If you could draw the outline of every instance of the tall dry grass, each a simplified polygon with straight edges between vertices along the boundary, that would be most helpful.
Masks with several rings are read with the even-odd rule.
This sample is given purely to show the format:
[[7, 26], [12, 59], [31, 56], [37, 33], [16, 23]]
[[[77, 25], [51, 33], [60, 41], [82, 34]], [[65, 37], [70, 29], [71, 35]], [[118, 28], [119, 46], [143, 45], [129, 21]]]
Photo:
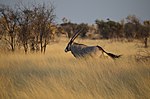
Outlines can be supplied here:
[[138, 62], [134, 59], [137, 52], [143, 49], [140, 46], [133, 42], [127, 43], [104, 41], [99, 40], [95, 41], [86, 40], [82, 41], [81, 39], [77, 41], [85, 44], [92, 45], [99, 45], [103, 47], [107, 51], [123, 55], [122, 58], [118, 59], [114, 61], [107, 59], [85, 59], [87, 60], [82, 59], [78, 60], [73, 57], [70, 53], [64, 53], [64, 48], [66, 44], [67, 40], [62, 40], [60, 43], [49, 46], [45, 55], [41, 54], [28, 54], [26, 55], [20, 52], [19, 53], [3, 54], [0, 55], [0, 99], [149, 99], [150, 95], [150, 60], [146, 61], [142, 61]]

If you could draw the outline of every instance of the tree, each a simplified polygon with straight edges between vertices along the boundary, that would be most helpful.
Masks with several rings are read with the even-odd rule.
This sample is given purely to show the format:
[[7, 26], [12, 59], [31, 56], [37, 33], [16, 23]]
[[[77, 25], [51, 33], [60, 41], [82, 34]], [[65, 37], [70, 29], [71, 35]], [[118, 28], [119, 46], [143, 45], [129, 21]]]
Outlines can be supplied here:
[[79, 24], [77, 28], [78, 30], [82, 30], [80, 36], [81, 38], [85, 38], [86, 36], [87, 31], [88, 33], [89, 28], [88, 24], [82, 23], [80, 24]]
[[67, 32], [67, 37], [70, 38], [71, 38], [73, 34], [77, 29], [77, 24], [69, 22], [68, 23], [64, 23], [60, 24], [61, 28], [65, 31]]
[[0, 35], [0, 39], [2, 39], [2, 38], [7, 41], [10, 46], [12, 51], [14, 52], [17, 43], [23, 47], [26, 54], [29, 48], [33, 51], [35, 50], [38, 51], [40, 48], [41, 52], [41, 53], [45, 53], [46, 49], [46, 47], [53, 38], [54, 40], [54, 36], [56, 32], [56, 30], [54, 33], [54, 28], [53, 28], [55, 24], [54, 23], [56, 15], [54, 13], [54, 7], [51, 3], [49, 6], [44, 5], [46, 4], [40, 5], [42, 4], [34, 5], [33, 3], [32, 7], [27, 7], [23, 5], [18, 5], [18, 9], [17, 10], [4, 6], [0, 6], [0, 31], [1, 31]]
[[31, 35], [32, 37], [31, 33], [32, 25], [31, 26], [33, 13], [31, 10], [25, 9], [26, 10], [22, 10], [22, 11], [19, 15], [18, 21], [19, 25], [18, 24], [19, 27], [18, 40], [23, 46], [25, 53], [27, 53], [29, 47], [29, 43], [31, 39]]
[[33, 22], [33, 26], [35, 31], [34, 31], [35, 33], [36, 43], [40, 42], [40, 47], [41, 53], [44, 52], [45, 54], [47, 44], [49, 44], [51, 37], [51, 35], [53, 35], [51, 27], [54, 22], [56, 15], [54, 13], [54, 6], [52, 5], [50, 5], [47, 9], [44, 3], [43, 5], [38, 5], [36, 8], [35, 6], [33, 10], [35, 14], [35, 16], [34, 14], [35, 18]]
[[147, 20], [142, 23], [144, 23], [143, 28], [141, 32], [142, 32], [142, 35], [144, 39], [144, 47], [147, 48], [148, 46], [148, 40], [150, 33], [150, 20]]
[[140, 23], [138, 18], [134, 15], [128, 15], [126, 18], [127, 22], [129, 22], [135, 24], [139, 24]]
[[111, 21], [113, 20], [109, 20], [105, 23], [108, 25], [109, 34], [109, 38], [117, 38], [122, 37], [121, 30], [122, 32], [122, 26], [119, 22]]
[[86, 33], [88, 32], [89, 28], [88, 24], [83, 23], [79, 24], [68, 22], [69, 23], [65, 23], [61, 24], [61, 28], [65, 31], [67, 32], [67, 37], [70, 38], [72, 37], [73, 33], [74, 33], [79, 30], [82, 30], [80, 36], [82, 38], [86, 37]]
[[102, 38], [107, 39], [109, 38], [109, 33], [108, 35], [109, 32], [107, 23], [102, 20], [98, 20], [98, 18], [95, 22], [97, 25], [98, 30], [102, 37]]
[[95, 21], [98, 27], [98, 29], [99, 31], [102, 36], [102, 38], [106, 39], [113, 38], [117, 38], [122, 37], [121, 30], [122, 32], [122, 25], [118, 22], [113, 21], [109, 19], [107, 20], [109, 21], [104, 22], [106, 21], [101, 20], [97, 20]]
[[18, 15], [17, 11], [15, 11], [11, 9], [10, 8], [5, 6], [1, 6], [0, 9], [0, 16], [3, 22], [1, 22], [1, 25], [4, 29], [4, 34], [5, 32], [4, 36], [5, 34], [4, 38], [8, 43], [10, 45], [12, 53], [13, 52], [15, 51], [16, 42], [17, 30], [16, 32], [17, 27], [17, 23]]
[[138, 18], [134, 15], [129, 15], [128, 17], [127, 15], [127, 19], [126, 17], [128, 28], [132, 29], [131, 30], [130, 32], [132, 36], [132, 38], [139, 38], [140, 36], [139, 37], [141, 24]]
[[129, 40], [133, 39], [135, 36], [135, 31], [136, 33], [135, 26], [133, 23], [129, 22], [127, 23], [125, 23], [124, 28], [125, 38], [127, 38]]

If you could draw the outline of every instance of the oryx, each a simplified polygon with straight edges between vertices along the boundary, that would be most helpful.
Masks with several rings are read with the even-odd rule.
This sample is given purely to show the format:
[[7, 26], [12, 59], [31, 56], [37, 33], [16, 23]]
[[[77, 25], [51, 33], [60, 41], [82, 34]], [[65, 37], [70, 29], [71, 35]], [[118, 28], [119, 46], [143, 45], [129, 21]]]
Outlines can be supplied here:
[[65, 47], [65, 52], [71, 51], [71, 52], [74, 56], [74, 57], [78, 58], [79, 57], [83, 57], [90, 56], [95, 58], [96, 57], [106, 57], [104, 56], [109, 57], [110, 57], [114, 59], [117, 58], [118, 58], [122, 55], [115, 55], [111, 53], [106, 52], [103, 48], [97, 45], [98, 46], [88, 46], [83, 44], [75, 43], [74, 41], [77, 36], [78, 36], [81, 31], [81, 30], [77, 32], [72, 36], [72, 37], [67, 45], [66, 49]]

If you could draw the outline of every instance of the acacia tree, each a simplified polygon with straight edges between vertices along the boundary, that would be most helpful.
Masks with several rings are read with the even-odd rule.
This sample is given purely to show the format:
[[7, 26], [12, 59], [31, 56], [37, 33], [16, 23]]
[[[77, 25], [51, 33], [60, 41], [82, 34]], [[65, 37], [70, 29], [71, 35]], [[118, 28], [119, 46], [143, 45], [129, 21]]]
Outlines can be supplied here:
[[104, 20], [98, 20], [98, 18], [95, 22], [97, 25], [97, 29], [98, 27], [99, 34], [101, 34], [102, 38], [106, 39], [110, 38], [108, 36], [108, 31], [106, 22], [102, 21]]
[[4, 34], [4, 29], [3, 22], [3, 18], [0, 18], [0, 40], [3, 38]]
[[77, 28], [77, 24], [76, 24], [69, 22], [65, 22], [61, 24], [60, 23], [61, 28], [68, 34], [66, 34], [68, 38], [72, 38], [71, 37], [76, 30]]
[[81, 38], [85, 38], [86, 36], [87, 31], [88, 33], [89, 28], [88, 24], [83, 23], [79, 24], [68, 22], [69, 23], [65, 23], [61, 24], [61, 28], [66, 32], [67, 32], [67, 37], [70, 38], [72, 37], [73, 33], [74, 33], [79, 30], [83, 30], [82, 31], [80, 35]]
[[148, 40], [150, 33], [150, 20], [147, 20], [142, 23], [144, 23], [143, 28], [141, 32], [142, 32], [142, 36], [144, 39], [144, 47], [147, 48], [148, 46]]
[[49, 4], [49, 6], [44, 5], [46, 4], [41, 5], [43, 4], [34, 5], [34, 3], [30, 8], [23, 5], [18, 5], [18, 8], [15, 12], [15, 9], [11, 9], [5, 6], [0, 6], [0, 39], [2, 39], [2, 38], [7, 41], [10, 46], [12, 51], [14, 52], [15, 50], [16, 43], [19, 43], [19, 45], [23, 46], [25, 52], [26, 54], [29, 48], [33, 51], [35, 50], [37, 51], [40, 49], [42, 53], [46, 51], [46, 46], [50, 43], [51, 39], [55, 39], [54, 38], [55, 33], [53, 29], [54, 25], [55, 27], [54, 23], [56, 15], [54, 13], [54, 6], [51, 4]]
[[5, 34], [3, 35], [5, 36], [3, 36], [6, 41], [7, 41], [11, 48], [11, 51], [14, 52], [15, 50], [16, 43], [17, 31], [17, 23], [18, 15], [17, 11], [15, 11], [11, 9], [8, 7], [4, 6], [0, 6], [0, 16], [2, 20], [1, 25], [3, 28]]
[[89, 27], [88, 24], [82, 23], [80, 24], [79, 24], [77, 28], [78, 28], [79, 31], [81, 28], [82, 31], [80, 35], [81, 38], [85, 38], [86, 37], [86, 33], [89, 31]]
[[127, 38], [130, 42], [134, 37], [135, 39], [135, 32], [136, 34], [135, 30], [136, 32], [135, 28], [135, 25], [133, 23], [129, 22], [127, 23], [125, 23], [124, 28], [125, 38]]
[[113, 20], [109, 20], [106, 22], [107, 26], [107, 27], [110, 33], [109, 34], [109, 38], [117, 38], [122, 37], [122, 33], [121, 35], [122, 31], [121, 33], [122, 29], [122, 25], [118, 22], [112, 21]]
[[97, 27], [99, 31], [102, 36], [102, 38], [108, 39], [111, 38], [118, 38], [124, 36], [120, 33], [123, 33], [121, 32], [123, 28], [123, 26], [118, 22], [116, 22], [108, 19], [108, 21], [104, 22], [106, 21], [101, 20], [97, 20], [95, 21], [97, 25]]
[[54, 7], [51, 3], [49, 6], [46, 6], [43, 2], [43, 4], [34, 5], [34, 3], [30, 8], [25, 6], [23, 6], [19, 7], [20, 11], [20, 16], [18, 20], [20, 32], [19, 30], [19, 40], [22, 44], [24, 48], [25, 52], [25, 54], [30, 46], [30, 50], [34, 52], [35, 50], [38, 51], [40, 50], [41, 52], [42, 53], [46, 51], [46, 47], [49, 43], [52, 38], [54, 38], [54, 32], [52, 32], [52, 28], [51, 27], [54, 22], [56, 15], [54, 13]]
[[33, 12], [27, 9], [25, 10], [23, 10], [19, 15], [18, 21], [19, 25], [19, 26], [18, 41], [22, 44], [25, 52], [26, 54], [28, 50], [31, 37], [31, 31], [32, 27], [31, 29], [32, 25], [31, 27], [32, 20], [32, 16], [33, 14], [31, 13]]
[[[130, 32], [129, 32], [128, 31], [126, 32], [127, 34], [131, 34], [132, 35], [132, 40], [133, 38], [140, 38], [139, 34], [140, 34], [140, 31], [142, 31], [140, 29], [142, 26], [139, 20], [135, 15], [129, 15], [129, 16], [127, 16], [126, 20], [127, 20], [127, 22], [126, 25], [127, 27], [125, 28], [125, 30], [130, 30]], [[128, 32], [128, 33], [127, 32]], [[129, 35], [130, 36], [130, 35]]]
[[45, 5], [45, 4], [41, 5], [37, 5], [39, 6], [34, 8], [35, 14], [35, 18], [33, 22], [33, 25], [35, 32], [36, 41], [37, 43], [40, 42], [40, 47], [41, 53], [44, 52], [45, 54], [47, 44], [49, 44], [51, 37], [51, 35], [53, 35], [51, 28], [51, 27], [54, 22], [56, 15], [54, 13], [54, 7], [55, 6], [51, 5], [47, 8]]

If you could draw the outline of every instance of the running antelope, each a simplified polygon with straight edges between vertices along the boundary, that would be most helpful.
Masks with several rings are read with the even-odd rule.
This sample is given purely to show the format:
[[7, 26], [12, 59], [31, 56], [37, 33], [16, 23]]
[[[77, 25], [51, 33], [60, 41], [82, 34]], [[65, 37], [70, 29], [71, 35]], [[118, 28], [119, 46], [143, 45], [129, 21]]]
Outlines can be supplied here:
[[94, 58], [95, 57], [106, 57], [104, 56], [108, 57], [111, 57], [113, 59], [118, 58], [122, 55], [115, 55], [111, 53], [106, 52], [103, 48], [97, 45], [98, 46], [88, 46], [83, 44], [75, 43], [74, 41], [81, 31], [79, 31], [75, 33], [72, 37], [67, 45], [66, 49], [65, 47], [65, 52], [71, 51], [71, 52], [74, 56], [75, 57], [77, 58], [82, 57], [90, 56]]

